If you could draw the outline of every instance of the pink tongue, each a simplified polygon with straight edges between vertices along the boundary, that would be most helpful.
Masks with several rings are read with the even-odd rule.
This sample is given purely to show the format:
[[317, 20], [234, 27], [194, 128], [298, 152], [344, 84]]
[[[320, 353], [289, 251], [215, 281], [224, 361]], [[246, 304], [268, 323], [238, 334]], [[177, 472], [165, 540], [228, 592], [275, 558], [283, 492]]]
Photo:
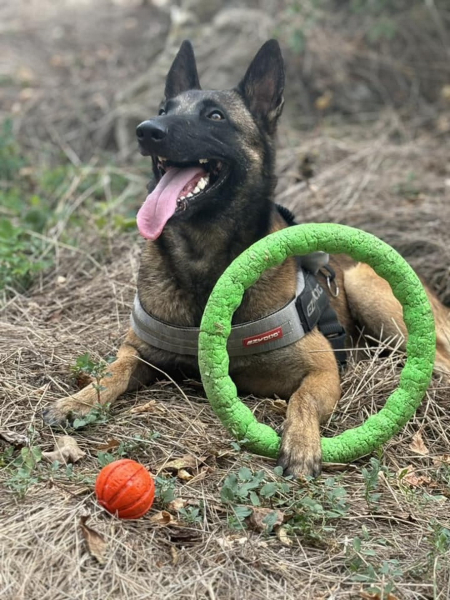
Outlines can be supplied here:
[[207, 173], [199, 166], [187, 168], [170, 168], [164, 175], [153, 192], [148, 195], [137, 215], [137, 223], [139, 231], [143, 237], [152, 241], [157, 239], [161, 234], [166, 223], [175, 212], [177, 205], [177, 200], [184, 187], [195, 177]]

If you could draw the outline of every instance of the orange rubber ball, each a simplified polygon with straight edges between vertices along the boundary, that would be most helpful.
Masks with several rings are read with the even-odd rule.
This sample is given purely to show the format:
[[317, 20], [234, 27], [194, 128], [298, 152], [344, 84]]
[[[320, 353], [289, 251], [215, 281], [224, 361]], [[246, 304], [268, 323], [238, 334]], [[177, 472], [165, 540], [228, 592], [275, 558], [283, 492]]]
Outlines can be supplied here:
[[122, 459], [111, 463], [101, 470], [96, 480], [95, 491], [99, 504], [109, 512], [123, 519], [137, 519], [144, 515], [152, 506], [155, 494], [155, 484], [153, 478], [145, 467], [134, 460]]

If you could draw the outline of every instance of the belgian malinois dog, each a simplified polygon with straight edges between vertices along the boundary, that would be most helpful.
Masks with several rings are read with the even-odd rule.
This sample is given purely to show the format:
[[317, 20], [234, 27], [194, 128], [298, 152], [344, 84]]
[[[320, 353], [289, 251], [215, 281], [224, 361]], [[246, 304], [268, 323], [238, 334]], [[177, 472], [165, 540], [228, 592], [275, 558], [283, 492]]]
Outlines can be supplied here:
[[[274, 138], [277, 122], [283, 109], [284, 67], [278, 42], [270, 40], [261, 47], [237, 88], [225, 91], [201, 90], [192, 45], [187, 41], [183, 42], [167, 76], [164, 99], [157, 116], [140, 124], [136, 131], [142, 154], [151, 156], [155, 180], [137, 218], [140, 233], [148, 240], [143, 252], [138, 279], [138, 312], [151, 316], [168, 345], [154, 344], [132, 326], [111, 367], [109, 376], [102, 380], [101, 403], [112, 403], [122, 393], [153, 382], [160, 372], [198, 375], [197, 357], [181, 339], [179, 352], [169, 338], [184, 329], [198, 328], [208, 298], [217, 280], [234, 258], [256, 241], [273, 232], [289, 226], [289, 215], [274, 204], [275, 164]], [[230, 355], [230, 374], [240, 391], [264, 397], [278, 396], [289, 400], [278, 463], [286, 474], [317, 476], [321, 468], [320, 423], [328, 418], [340, 397], [340, 372], [331, 342], [317, 326], [300, 339], [282, 347], [246, 355]], [[359, 328], [371, 336], [383, 340], [406, 333], [401, 306], [394, 297], [388, 284], [369, 267], [344, 256], [334, 256], [329, 261], [336, 274], [335, 285], [341, 292], [330, 294], [330, 303], [347, 334], [348, 343], [357, 339]], [[298, 283], [299, 261], [293, 256], [278, 267], [268, 270], [246, 294], [234, 317], [234, 324], [254, 322], [283, 308], [295, 297]], [[63, 423], [71, 415], [87, 413], [98, 401], [97, 390], [90, 385], [72, 396], [61, 399], [47, 410], [45, 417], [48, 423]], [[450, 375], [450, 312], [428, 291], [434, 309], [438, 335], [436, 368]], [[276, 334], [248, 337], [248, 344], [256, 344]], [[317, 278], [328, 292], [323, 276], [318, 272]]]

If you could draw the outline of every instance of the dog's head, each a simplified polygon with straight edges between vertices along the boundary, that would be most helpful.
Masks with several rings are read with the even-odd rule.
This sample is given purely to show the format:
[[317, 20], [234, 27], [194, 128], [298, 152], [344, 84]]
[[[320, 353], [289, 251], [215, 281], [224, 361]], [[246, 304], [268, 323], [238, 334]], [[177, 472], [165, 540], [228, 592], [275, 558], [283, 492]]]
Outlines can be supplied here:
[[141, 153], [152, 157], [156, 186], [145, 202], [138, 215], [138, 227], [143, 236], [151, 240], [158, 238], [170, 218], [187, 219], [196, 214], [213, 214], [224, 203], [230, 203], [236, 190], [252, 179], [260, 181], [272, 177], [273, 152], [271, 142], [283, 104], [284, 66], [278, 42], [272, 39], [263, 45], [251, 63], [243, 79], [235, 89], [223, 91], [201, 90], [192, 46], [189, 41], [183, 42], [167, 76], [164, 100], [161, 104], [158, 116], [143, 122], [136, 128]]

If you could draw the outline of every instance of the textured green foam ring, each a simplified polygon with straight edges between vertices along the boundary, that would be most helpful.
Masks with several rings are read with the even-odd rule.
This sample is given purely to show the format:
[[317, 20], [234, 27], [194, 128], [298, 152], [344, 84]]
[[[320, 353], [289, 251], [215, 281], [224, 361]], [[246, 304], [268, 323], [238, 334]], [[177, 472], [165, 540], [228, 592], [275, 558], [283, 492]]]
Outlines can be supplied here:
[[239, 440], [245, 440], [246, 447], [254, 453], [276, 458], [280, 445], [280, 438], [272, 428], [257, 421], [250, 409], [241, 402], [229, 373], [229, 359], [227, 351], [227, 340], [231, 330], [232, 315], [239, 306], [246, 289], [256, 282], [264, 271], [281, 263], [289, 256], [306, 254], [321, 250], [328, 253], [344, 253], [370, 265], [378, 274], [389, 282], [394, 294], [403, 306], [404, 319], [408, 332], [407, 359], [400, 376], [399, 386], [390, 396], [381, 410], [367, 419], [361, 426], [348, 430], [333, 438], [322, 438], [323, 461], [328, 462], [349, 462], [368, 454], [386, 442], [406, 424], [422, 401], [431, 378], [436, 350], [435, 324], [429, 301], [420, 280], [408, 264], [394, 249], [371, 234], [350, 227], [334, 224], [309, 224], [290, 227], [272, 234], [254, 244], [237, 258], [222, 275], [211, 294], [203, 315], [199, 340], [199, 364], [203, 384], [212, 407], [226, 428]]

